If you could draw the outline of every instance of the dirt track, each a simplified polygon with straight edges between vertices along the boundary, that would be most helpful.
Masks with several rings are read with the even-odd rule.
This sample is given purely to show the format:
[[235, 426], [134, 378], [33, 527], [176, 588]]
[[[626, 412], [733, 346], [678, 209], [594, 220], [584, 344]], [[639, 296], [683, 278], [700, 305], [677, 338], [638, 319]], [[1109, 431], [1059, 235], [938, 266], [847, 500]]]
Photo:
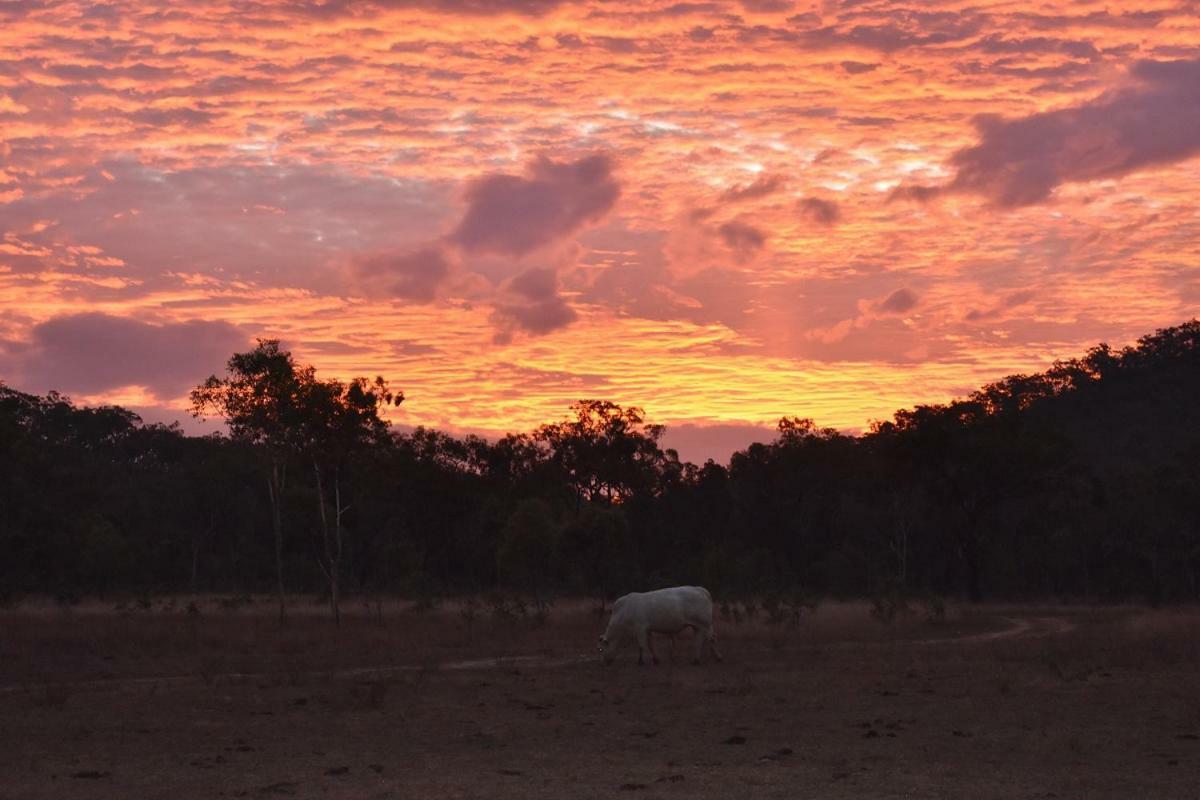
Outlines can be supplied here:
[[[529, 669], [559, 668], [588, 663], [595, 659], [590, 653], [564, 657], [552, 657], [533, 655], [504, 656], [442, 662], [432, 664], [326, 670], [302, 673], [304, 679], [345, 680], [383, 680], [411, 673], [433, 671], [491, 670], [518, 667]], [[163, 689], [199, 682], [239, 683], [275, 680], [280, 673], [264, 672], [252, 673], [232, 672], [207, 675], [190, 674], [58, 681], [54, 684], [59, 688], [79, 691], [117, 689], [147, 686]], [[972, 644], [1026, 636], [1060, 635], [1074, 629], [1075, 625], [1062, 617], [1019, 618], [997, 617], [997, 621], [1008, 625], [997, 630], [978, 633], [909, 640], [912, 645]], [[28, 694], [44, 687], [44, 682], [27, 682], [0, 686], [0, 694]], [[843, 644], [853, 647], [862, 647], [861, 641]]]
[[582, 653], [592, 622], [544, 634], [535, 652], [521, 652], [520, 638], [496, 655], [464, 648], [414, 664], [281, 670], [212, 670], [163, 678], [147, 675], [65, 679], [0, 694], [0, 797], [500, 797], [797, 797], [1196, 797], [1200, 765], [1200, 681], [1185, 644], [1195, 628], [1177, 621], [1143, 637], [1121, 614], [1002, 609], [944, 629], [813, 622], [788, 635], [752, 625], [723, 627], [724, 665], [685, 666], [688, 642], [677, 643], [677, 661], [638, 669], [629, 658], [607, 670]]

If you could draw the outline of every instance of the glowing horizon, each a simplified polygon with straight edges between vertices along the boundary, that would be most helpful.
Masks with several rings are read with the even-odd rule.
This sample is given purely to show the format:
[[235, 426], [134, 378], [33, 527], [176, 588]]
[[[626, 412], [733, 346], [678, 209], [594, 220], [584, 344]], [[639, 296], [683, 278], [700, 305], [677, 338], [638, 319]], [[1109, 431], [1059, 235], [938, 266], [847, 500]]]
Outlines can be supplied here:
[[21, 0], [0, 5], [0, 380], [25, 391], [60, 390], [84, 402], [123, 402], [151, 418], [185, 417], [186, 391], [258, 337], [278, 339], [326, 376], [383, 375], [408, 396], [394, 422], [484, 433], [530, 430], [585, 396], [636, 406], [677, 431], [686, 457], [727, 454], [730, 442], [760, 438], [783, 415], [811, 416], [821, 425], [856, 431], [913, 403], [945, 401], [1010, 373], [1036, 371], [1104, 340], [1116, 345], [1195, 316], [1200, 305], [1200, 157], [1200, 6], [1189, 0], [1098, 6], [1060, 0], [939, 4], [937, 12], [893, 0], [859, 2], [551, 0], [375, 0], [91, 3]]

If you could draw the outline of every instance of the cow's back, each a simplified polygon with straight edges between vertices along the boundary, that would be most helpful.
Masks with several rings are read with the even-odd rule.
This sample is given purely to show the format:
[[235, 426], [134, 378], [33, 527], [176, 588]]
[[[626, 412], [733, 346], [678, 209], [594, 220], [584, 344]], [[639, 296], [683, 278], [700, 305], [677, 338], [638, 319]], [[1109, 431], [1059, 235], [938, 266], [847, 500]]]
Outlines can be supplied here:
[[636, 601], [640, 611], [638, 615], [649, 628], [666, 632], [673, 632], [685, 627], [695, 625], [706, 627], [711, 626], [712, 614], [712, 601], [710, 593], [702, 587], [692, 586], [679, 586], [666, 588], [640, 594]]

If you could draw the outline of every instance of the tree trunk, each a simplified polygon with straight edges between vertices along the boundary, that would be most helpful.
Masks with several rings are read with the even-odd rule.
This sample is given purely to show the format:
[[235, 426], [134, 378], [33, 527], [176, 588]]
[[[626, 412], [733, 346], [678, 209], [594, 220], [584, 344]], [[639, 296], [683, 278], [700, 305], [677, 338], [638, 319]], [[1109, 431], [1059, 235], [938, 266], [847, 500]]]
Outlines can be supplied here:
[[198, 589], [198, 559], [199, 553], [202, 548], [205, 539], [210, 539], [215, 528], [215, 515], [211, 510], [209, 513], [209, 523], [203, 537], [194, 534], [192, 538], [192, 543], [190, 579], [191, 593], [193, 598], [197, 595]]
[[335, 508], [334, 537], [331, 541], [330, 528], [325, 504], [323, 475], [318, 461], [314, 457], [313, 466], [316, 482], [324, 555], [324, 562], [319, 561], [329, 583], [331, 612], [336, 624], [340, 625], [340, 590], [339, 583], [340, 561], [342, 547], [341, 526], [341, 517], [344, 510], [340, 503], [340, 481], [337, 469], [335, 468], [334, 480]]
[[974, 604], [980, 603], [982, 599], [982, 584], [979, 545], [974, 534], [969, 532], [964, 538], [962, 543], [961, 552], [966, 572], [966, 590], [969, 601]]
[[197, 590], [198, 554], [200, 549], [197, 538], [193, 536], [192, 548], [192, 552], [190, 576], [190, 585], [193, 598], [197, 595]]
[[330, 566], [332, 597], [334, 608], [335, 623], [340, 625], [340, 568], [343, 552], [343, 535], [342, 518], [346, 508], [342, 506], [340, 494], [340, 469], [335, 465], [334, 477], [335, 522], [334, 526], [335, 542], [334, 555]]
[[276, 570], [277, 576], [277, 592], [279, 608], [279, 621], [281, 626], [285, 623], [286, 615], [286, 605], [283, 574], [283, 535], [281, 510], [282, 496], [286, 483], [286, 463], [282, 464], [273, 460], [268, 485], [274, 537]]

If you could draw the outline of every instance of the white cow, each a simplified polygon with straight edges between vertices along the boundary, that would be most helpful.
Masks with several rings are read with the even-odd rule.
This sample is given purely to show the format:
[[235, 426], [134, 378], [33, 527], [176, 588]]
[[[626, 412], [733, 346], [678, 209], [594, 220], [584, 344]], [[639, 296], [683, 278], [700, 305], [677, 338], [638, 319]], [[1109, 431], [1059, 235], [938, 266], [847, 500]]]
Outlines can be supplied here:
[[653, 663], [659, 663], [650, 638], [653, 633], [673, 635], [688, 627], [692, 628], [695, 645], [695, 663], [700, 663], [705, 644], [709, 645], [716, 660], [721, 661], [712, 624], [712, 597], [706, 588], [693, 586], [678, 586], [644, 593], [636, 592], [624, 595], [614, 603], [606, 633], [599, 638], [599, 651], [605, 663], [610, 663], [617, 648], [626, 640], [635, 639], [639, 647], [639, 665], [644, 663], [643, 655], [648, 651]]

